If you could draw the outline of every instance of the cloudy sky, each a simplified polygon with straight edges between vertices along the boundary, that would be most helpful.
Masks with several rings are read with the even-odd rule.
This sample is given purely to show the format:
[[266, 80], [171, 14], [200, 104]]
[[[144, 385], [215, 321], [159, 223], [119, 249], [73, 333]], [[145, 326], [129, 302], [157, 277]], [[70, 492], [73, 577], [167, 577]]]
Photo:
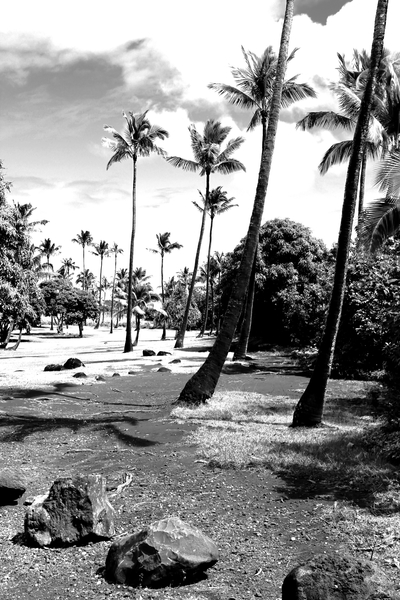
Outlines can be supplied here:
[[[13, 187], [11, 197], [21, 203], [29, 202], [36, 207], [35, 218], [50, 221], [36, 236], [36, 244], [48, 237], [63, 249], [54, 262], [56, 269], [62, 257], [71, 257], [81, 266], [81, 249], [70, 241], [82, 230], [89, 230], [96, 241], [117, 242], [125, 251], [119, 266], [127, 265], [131, 214], [131, 166], [128, 161], [105, 168], [111, 152], [100, 145], [105, 123], [121, 131], [124, 124], [122, 111], [142, 112], [149, 109], [149, 120], [169, 130], [170, 138], [161, 144], [169, 154], [192, 158], [187, 127], [193, 122], [200, 131], [208, 118], [217, 119], [232, 128], [230, 136], [244, 135], [246, 141], [236, 155], [246, 166], [246, 173], [212, 177], [211, 186], [222, 185], [239, 206], [215, 220], [215, 251], [231, 251], [247, 231], [258, 172], [261, 140], [259, 129], [249, 134], [245, 131], [251, 115], [230, 106], [206, 86], [211, 82], [233, 83], [230, 66], [243, 66], [241, 46], [260, 55], [269, 44], [278, 50], [284, 6], [284, 0], [247, 0], [245, 5], [226, 0], [203, 0], [201, 4], [182, 0], [149, 0], [140, 3], [134, 0], [70, 0], [67, 4], [46, 0], [17, 0], [3, 4], [0, 28], [0, 156]], [[318, 99], [304, 101], [282, 112], [264, 218], [287, 217], [303, 223], [330, 246], [337, 238], [346, 168], [338, 167], [322, 178], [316, 169], [325, 150], [341, 136], [319, 130], [312, 133], [296, 131], [294, 123], [311, 110], [337, 109], [328, 85], [337, 79], [337, 51], [351, 58], [353, 48], [371, 50], [376, 0], [297, 0], [290, 46], [300, 48], [289, 68], [288, 76], [299, 74], [299, 80], [314, 85]], [[135, 263], [154, 275], [153, 286], [158, 286], [159, 260], [146, 249], [156, 246], [156, 233], [171, 231], [171, 239], [184, 245], [166, 258], [166, 277], [187, 266], [192, 268], [201, 217], [191, 202], [199, 198], [198, 190], [204, 190], [204, 180], [196, 174], [185, 173], [155, 156], [138, 160], [138, 201]], [[391, 51], [399, 51], [398, 30], [400, 7], [392, 0], [389, 10], [385, 44]], [[371, 166], [366, 199], [377, 197]], [[87, 265], [98, 275], [98, 263], [93, 255]], [[105, 262], [105, 275], [112, 275], [112, 259]]]

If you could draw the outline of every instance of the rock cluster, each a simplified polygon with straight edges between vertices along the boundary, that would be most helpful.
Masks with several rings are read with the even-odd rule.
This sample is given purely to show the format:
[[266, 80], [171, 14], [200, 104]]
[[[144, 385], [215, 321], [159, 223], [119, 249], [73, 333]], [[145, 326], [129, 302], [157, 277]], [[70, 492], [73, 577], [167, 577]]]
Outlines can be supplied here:
[[75, 369], [82, 366], [85, 366], [83, 362], [80, 359], [76, 358], [69, 358], [63, 365], [59, 364], [50, 364], [46, 366], [45, 365], [44, 371], [55, 371], [68, 370]]

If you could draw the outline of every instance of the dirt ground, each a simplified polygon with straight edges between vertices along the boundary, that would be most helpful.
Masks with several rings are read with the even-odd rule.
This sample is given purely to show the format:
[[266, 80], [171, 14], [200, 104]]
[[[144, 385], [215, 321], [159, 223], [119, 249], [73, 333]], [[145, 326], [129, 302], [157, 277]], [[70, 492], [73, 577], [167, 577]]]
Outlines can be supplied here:
[[[138, 348], [131, 354], [122, 354], [124, 333], [119, 329], [111, 336], [106, 330], [94, 331], [87, 327], [84, 339], [52, 335], [47, 329], [37, 329], [24, 339], [17, 351], [5, 351], [1, 357], [0, 382], [0, 435], [1, 467], [19, 468], [29, 481], [27, 493], [28, 500], [47, 491], [52, 482], [59, 477], [81, 473], [102, 473], [106, 478], [111, 502], [116, 510], [117, 535], [135, 531], [161, 517], [174, 515], [202, 529], [219, 547], [220, 559], [203, 581], [171, 590], [139, 590], [107, 583], [102, 574], [110, 541], [80, 547], [45, 549], [27, 548], [20, 540], [26, 506], [0, 506], [0, 598], [6, 600], [34, 600], [126, 598], [174, 598], [227, 600], [260, 598], [274, 600], [280, 599], [282, 580], [291, 568], [318, 552], [342, 551], [320, 514], [320, 508], [331, 501], [316, 497], [306, 498], [266, 469], [226, 470], [209, 468], [196, 456], [196, 449], [185, 438], [195, 425], [178, 423], [170, 417], [171, 405], [190, 376], [203, 362], [211, 342], [209, 338], [197, 339], [194, 333], [188, 333], [185, 350], [173, 350], [173, 335], [165, 342], [159, 341], [161, 331], [143, 330]], [[308, 381], [296, 372], [296, 367], [289, 357], [260, 353], [253, 368], [237, 368], [228, 362], [218, 386], [218, 390], [240, 390], [298, 397]], [[44, 366], [50, 363], [63, 363], [70, 357], [80, 358], [86, 366], [73, 371], [43, 372]], [[127, 473], [133, 474], [133, 483], [116, 496], [115, 489]], [[143, 348], [172, 352], [166, 356], [142, 357]], [[74, 379], [73, 373], [84, 371], [88, 379]], [[161, 366], [169, 368], [171, 372], [158, 372]], [[95, 380], [101, 374], [106, 381]]]

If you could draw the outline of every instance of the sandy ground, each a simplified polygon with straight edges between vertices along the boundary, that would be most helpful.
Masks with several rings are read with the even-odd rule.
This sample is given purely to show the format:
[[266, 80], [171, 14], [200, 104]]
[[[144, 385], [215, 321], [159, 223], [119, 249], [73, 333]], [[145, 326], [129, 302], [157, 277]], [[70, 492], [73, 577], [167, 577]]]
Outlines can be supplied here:
[[[198, 332], [186, 332], [184, 349], [174, 350], [175, 332], [170, 329], [167, 333], [167, 340], [161, 341], [161, 330], [141, 329], [139, 343], [132, 353], [123, 353], [125, 330], [119, 327], [110, 335], [108, 326], [95, 330], [90, 326], [84, 328], [84, 338], [75, 337], [75, 327], [71, 327], [66, 335], [62, 336], [50, 331], [48, 326], [33, 328], [30, 335], [24, 334], [20, 345], [17, 350], [0, 351], [0, 388], [18, 387], [35, 389], [62, 383], [73, 383], [78, 384], [95, 382], [97, 376], [112, 377], [115, 372], [121, 375], [128, 375], [129, 371], [140, 372], [157, 371], [162, 367], [166, 367], [174, 373], [194, 373], [204, 361], [208, 354], [207, 349], [212, 345], [214, 338], [205, 337], [200, 339], [196, 337]], [[86, 366], [73, 370], [65, 370], [58, 372], [44, 372], [45, 366], [51, 364], [64, 364], [67, 359], [73, 357], [79, 358]], [[155, 350], [156, 354], [160, 351], [171, 352], [166, 356], [143, 357], [143, 349]], [[78, 379], [73, 376], [81, 370], [87, 375], [87, 379]], [[181, 362], [171, 363], [178, 358]]]

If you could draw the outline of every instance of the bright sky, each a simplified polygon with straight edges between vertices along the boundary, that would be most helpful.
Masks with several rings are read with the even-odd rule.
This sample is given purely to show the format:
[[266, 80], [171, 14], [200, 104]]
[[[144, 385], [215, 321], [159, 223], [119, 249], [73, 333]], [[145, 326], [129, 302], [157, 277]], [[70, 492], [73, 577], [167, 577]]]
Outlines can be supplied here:
[[[245, 5], [226, 0], [204, 0], [201, 4], [178, 0], [148, 0], [140, 3], [129, 0], [70, 0], [67, 4], [47, 0], [4, 2], [0, 27], [0, 156], [6, 169], [6, 178], [13, 183], [11, 199], [37, 207], [35, 218], [51, 221], [35, 236], [36, 244], [48, 237], [63, 249], [53, 262], [57, 269], [62, 258], [72, 257], [81, 269], [81, 248], [70, 241], [82, 230], [89, 230], [96, 241], [117, 242], [125, 251], [118, 264], [127, 267], [131, 220], [131, 164], [127, 161], [105, 170], [111, 152], [100, 145], [105, 123], [121, 131], [125, 123], [121, 111], [143, 112], [148, 109], [151, 122], [167, 129], [171, 137], [161, 144], [169, 154], [192, 159], [188, 128], [193, 122], [200, 131], [210, 117], [232, 127], [229, 138], [242, 135], [247, 139], [235, 156], [245, 164], [247, 173], [212, 177], [211, 187], [222, 185], [239, 206], [216, 219], [213, 250], [230, 252], [246, 233], [255, 192], [260, 156], [260, 131], [245, 133], [251, 115], [230, 106], [206, 86], [211, 82], [233, 83], [230, 66], [244, 66], [241, 46], [260, 55], [269, 44], [278, 50], [284, 5], [283, 0], [247, 0]], [[346, 169], [339, 166], [322, 178], [316, 169], [326, 149], [341, 137], [325, 131], [303, 132], [295, 129], [295, 122], [311, 110], [337, 109], [328, 85], [337, 79], [337, 51], [351, 58], [353, 48], [370, 51], [377, 0], [297, 0], [290, 46], [300, 48], [287, 73], [313, 85], [319, 98], [305, 101], [282, 112], [263, 220], [288, 217], [304, 224], [329, 245], [337, 240]], [[154, 276], [153, 287], [159, 286], [159, 257], [146, 249], [156, 247], [156, 233], [171, 232], [171, 239], [184, 245], [166, 257], [165, 274], [168, 278], [187, 265], [192, 269], [200, 225], [200, 214], [191, 202], [199, 199], [198, 189], [204, 191], [204, 179], [173, 167], [155, 155], [138, 161], [137, 232], [135, 250], [135, 266], [141, 266]], [[399, 2], [390, 1], [385, 46], [394, 52], [400, 50], [398, 39]], [[369, 168], [367, 199], [379, 197], [373, 186], [374, 167]], [[86, 264], [98, 276], [99, 260], [90, 254]], [[104, 275], [112, 277], [113, 260], [106, 259]], [[207, 257], [204, 239], [202, 261]]]

